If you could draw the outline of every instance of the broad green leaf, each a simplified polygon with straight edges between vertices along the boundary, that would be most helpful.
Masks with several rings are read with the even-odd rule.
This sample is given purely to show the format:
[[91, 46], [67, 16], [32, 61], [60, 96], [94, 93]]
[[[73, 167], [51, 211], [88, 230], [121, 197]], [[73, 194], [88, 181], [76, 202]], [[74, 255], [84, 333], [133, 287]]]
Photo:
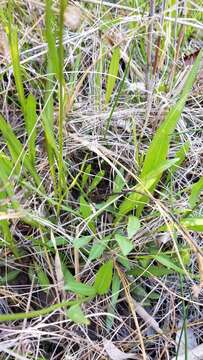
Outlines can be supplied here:
[[29, 156], [31, 160], [32, 165], [36, 164], [35, 163], [36, 151], [36, 135], [37, 137], [36, 124], [37, 119], [36, 110], [36, 100], [35, 98], [31, 93], [26, 100], [25, 105], [26, 103], [26, 111], [25, 122], [29, 140], [28, 142], [28, 146]]
[[193, 208], [197, 205], [198, 199], [200, 195], [203, 190], [203, 175], [196, 183], [192, 185], [191, 189], [191, 193], [189, 197], [189, 203], [192, 209]]
[[175, 271], [177, 273], [179, 273], [185, 275], [185, 273], [184, 269], [183, 269], [176, 265], [172, 259], [168, 256], [160, 254], [159, 255], [155, 255], [154, 258], [156, 260], [163, 265], [169, 269], [171, 269]]
[[95, 176], [92, 182], [89, 187], [87, 192], [88, 194], [94, 190], [102, 180], [105, 174], [105, 171], [104, 170], [100, 170]]
[[96, 291], [99, 295], [103, 295], [107, 293], [109, 291], [112, 279], [113, 263], [112, 259], [111, 261], [110, 259], [109, 261], [103, 264], [98, 271], [96, 275], [95, 284], [94, 282], [94, 287]]
[[89, 261], [92, 261], [99, 258], [103, 255], [103, 253], [107, 246], [110, 239], [109, 237], [105, 237], [104, 239], [98, 241], [97, 243], [93, 244], [93, 245], [90, 251], [89, 256]]
[[[186, 101], [191, 90], [194, 82], [198, 73], [202, 57], [203, 51], [201, 50], [198, 55], [188, 76], [184, 85], [180, 98], [177, 102], [171, 109], [163, 122], [156, 132], [146, 154], [145, 159], [141, 173], [140, 178], [142, 181], [147, 178], [152, 171], [156, 171], [166, 160], [169, 148], [171, 137], [176, 127], [178, 121], [184, 108]], [[136, 194], [131, 196], [132, 203], [131, 206], [124, 206], [122, 202], [119, 211], [120, 218], [128, 212], [132, 210], [135, 206], [137, 209], [137, 214], [139, 217], [145, 205], [148, 201], [148, 195], [140, 197], [138, 203]], [[163, 172], [159, 172], [156, 177], [153, 185], [149, 188], [150, 192], [153, 192], [162, 175]]]
[[189, 230], [200, 232], [203, 232], [203, 217], [191, 217], [187, 218], [181, 219], [181, 224]]
[[129, 216], [128, 220], [127, 231], [129, 240], [130, 239], [133, 237], [140, 228], [140, 223], [139, 219], [135, 216]]
[[49, 249], [50, 247], [50, 249], [55, 247], [56, 244], [56, 247], [61, 246], [66, 246], [68, 242], [68, 239], [60, 236], [56, 237], [55, 238], [55, 245], [52, 240], [48, 241], [46, 245]]
[[83, 296], [87, 296], [94, 297], [96, 294], [95, 288], [89, 285], [76, 281], [76, 280], [69, 270], [67, 268], [63, 262], [62, 265], [62, 269], [64, 277], [64, 282], [65, 284], [64, 289], [72, 292], [79, 295]]
[[96, 231], [96, 227], [95, 226], [94, 221], [88, 221], [88, 219], [93, 213], [93, 211], [91, 205], [85, 200], [84, 196], [81, 195], [80, 198], [80, 214], [82, 215], [83, 219], [87, 220], [88, 225], [90, 229], [94, 232]]
[[123, 255], [126, 256], [130, 253], [133, 248], [133, 244], [131, 240], [124, 236], [120, 234], [115, 234], [115, 239], [117, 242], [120, 248]]
[[113, 52], [112, 56], [108, 73], [106, 89], [105, 102], [107, 105], [109, 102], [111, 97], [116, 81], [118, 73], [119, 67], [120, 55], [120, 51], [119, 47], [116, 47], [113, 51]]
[[128, 258], [120, 254], [118, 254], [116, 260], [117, 258], [117, 260], [126, 270], [130, 270], [131, 268], [130, 262], [129, 262]]
[[82, 236], [79, 238], [74, 239], [73, 244], [76, 249], [79, 249], [85, 247], [93, 238], [93, 236], [89, 235], [91, 236]]
[[129, 274], [135, 276], [142, 276], [146, 278], [149, 278], [154, 276], [159, 277], [166, 275], [168, 275], [174, 273], [174, 270], [172, 269], [167, 268], [164, 266], [159, 265], [159, 266], [152, 265], [147, 268], [148, 269], [143, 269], [139, 267], [138, 266], [133, 268], [133, 269], [129, 271]]
[[74, 281], [70, 281], [70, 282], [65, 284], [64, 289], [72, 292], [79, 295], [83, 296], [94, 297], [96, 294], [95, 288], [86, 284], [78, 282], [76, 280]]
[[74, 323], [82, 325], [88, 325], [90, 322], [86, 317], [81, 308], [78, 304], [77, 304], [70, 307], [67, 312], [67, 315]]

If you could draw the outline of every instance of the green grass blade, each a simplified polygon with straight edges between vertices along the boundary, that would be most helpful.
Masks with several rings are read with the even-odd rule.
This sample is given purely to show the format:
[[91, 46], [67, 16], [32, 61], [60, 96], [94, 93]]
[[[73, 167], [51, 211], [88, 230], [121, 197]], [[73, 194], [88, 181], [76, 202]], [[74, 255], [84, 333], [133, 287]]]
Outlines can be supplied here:
[[58, 53], [56, 45], [56, 38], [54, 29], [55, 27], [55, 21], [52, 9], [52, 0], [46, 0], [45, 20], [45, 29], [46, 39], [48, 46], [48, 56], [51, 62], [53, 70], [57, 78], [59, 78], [59, 60]]
[[52, 177], [54, 189], [55, 191], [55, 195], [57, 195], [57, 182], [55, 170], [55, 157], [57, 160], [57, 146], [54, 134], [54, 116], [53, 93], [53, 79], [54, 77], [52, 73], [52, 67], [50, 59], [48, 57], [48, 62], [47, 71], [48, 75], [47, 77], [46, 92], [44, 106], [44, 110], [42, 116], [42, 123], [44, 131], [45, 137], [46, 146], [48, 157], [49, 164], [50, 168], [50, 173]]
[[112, 94], [116, 81], [119, 69], [120, 55], [120, 51], [119, 47], [116, 47], [113, 51], [111, 60], [108, 73], [107, 79], [106, 92], [105, 99], [105, 103], [108, 104], [111, 98]]
[[59, 25], [59, 111], [58, 128], [59, 148], [58, 169], [58, 194], [60, 201], [62, 198], [62, 190], [64, 186], [63, 182], [64, 178], [63, 153], [63, 130], [64, 112], [65, 96], [64, 91], [65, 93], [63, 72], [64, 60], [63, 35], [64, 23], [64, 14], [66, 6], [66, 2], [64, 0], [60, 0], [60, 4]]
[[25, 115], [26, 105], [24, 90], [21, 72], [20, 58], [19, 54], [18, 43], [18, 36], [17, 29], [14, 25], [13, 27], [10, 23], [9, 34], [10, 50], [11, 54], [11, 58], [13, 67], [13, 71], [19, 100], [24, 116]]
[[[2, 204], [8, 197], [11, 202], [11, 204], [14, 209], [17, 209], [19, 206], [18, 202], [14, 199], [14, 190], [11, 184], [8, 179], [13, 167], [12, 163], [8, 157], [1, 153], [0, 154], [0, 206], [0, 211], [6, 213], [7, 209], [6, 205], [2, 205]], [[10, 229], [8, 220], [0, 220], [0, 228], [4, 238], [6, 244], [10, 249], [17, 258], [19, 254], [15, 241], [11, 232]], [[1, 245], [1, 240], [0, 243]]]
[[37, 135], [36, 126], [37, 119], [36, 108], [36, 100], [35, 98], [31, 93], [26, 100], [26, 110], [25, 123], [28, 135], [29, 140], [28, 141], [28, 149], [30, 160], [34, 167], [36, 155], [36, 139]]

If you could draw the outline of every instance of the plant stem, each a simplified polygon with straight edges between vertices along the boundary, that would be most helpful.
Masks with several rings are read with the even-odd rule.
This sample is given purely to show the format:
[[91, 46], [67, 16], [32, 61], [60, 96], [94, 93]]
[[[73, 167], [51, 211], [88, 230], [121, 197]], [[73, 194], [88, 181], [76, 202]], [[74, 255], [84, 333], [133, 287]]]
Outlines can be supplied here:
[[59, 119], [58, 123], [59, 129], [58, 128], [59, 142], [59, 160], [58, 167], [59, 165], [58, 184], [58, 192], [59, 198], [60, 200], [62, 195], [63, 179], [63, 130], [64, 108], [64, 83], [63, 72], [64, 56], [63, 39], [64, 17], [65, 6], [65, 2], [64, 0], [60, 0], [60, 4], [59, 25]]

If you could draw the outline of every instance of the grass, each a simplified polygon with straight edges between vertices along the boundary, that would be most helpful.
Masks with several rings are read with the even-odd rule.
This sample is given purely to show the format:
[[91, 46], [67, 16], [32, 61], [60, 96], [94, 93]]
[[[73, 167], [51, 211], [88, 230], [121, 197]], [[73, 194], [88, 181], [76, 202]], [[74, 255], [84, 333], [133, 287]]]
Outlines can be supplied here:
[[[0, 291], [0, 359], [99, 359], [132, 357], [133, 352], [135, 359], [179, 359], [183, 339], [186, 360], [190, 342], [188, 328], [193, 331], [200, 345], [202, 337], [201, 309], [203, 278], [202, 258], [203, 254], [202, 177], [202, 75], [203, 53], [202, 49], [203, 8], [199, 0], [181, 5], [177, 0], [147, 3], [142, 0], [112, 1], [83, 0], [79, 3], [47, 0], [40, 3], [11, 0], [2, 5], [0, 12], [2, 26], [0, 30], [1, 81], [0, 150]], [[179, 342], [174, 341], [179, 330]]]

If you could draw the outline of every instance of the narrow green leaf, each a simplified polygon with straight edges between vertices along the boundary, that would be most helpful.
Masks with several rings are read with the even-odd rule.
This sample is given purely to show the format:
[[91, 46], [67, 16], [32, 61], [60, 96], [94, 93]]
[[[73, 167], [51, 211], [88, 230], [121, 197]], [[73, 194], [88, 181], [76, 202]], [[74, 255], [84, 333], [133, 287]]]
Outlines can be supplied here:
[[173, 260], [169, 257], [165, 255], [155, 255], [154, 258], [156, 260], [160, 263], [165, 266], [169, 269], [171, 269], [175, 271], [177, 273], [179, 273], [185, 275], [185, 273], [184, 269], [181, 268], [175, 264]]
[[83, 296], [94, 297], [96, 294], [95, 288], [91, 286], [78, 282], [75, 280], [76, 281], [72, 281], [67, 284], [65, 284], [64, 289], [72, 292], [79, 295]]
[[[2, 152], [0, 154], [0, 201], [4, 202], [8, 197], [11, 202], [12, 206], [15, 209], [19, 209], [19, 204], [17, 200], [15, 200], [14, 195], [14, 189], [12, 184], [9, 180], [8, 177], [10, 176], [13, 166], [13, 165], [9, 158]], [[19, 255], [19, 252], [17, 248], [17, 245], [10, 230], [9, 221], [7, 220], [1, 220], [0, 223], [0, 227], [3, 237], [4, 241], [0, 241], [3, 245], [3, 246], [7, 245], [16, 257], [20, 256]], [[1, 211], [7, 211], [7, 206], [5, 205], [6, 206], [1, 205]]]
[[106, 89], [106, 93], [105, 100], [106, 104], [108, 104], [110, 100], [115, 84], [117, 78], [119, 67], [120, 55], [120, 51], [119, 47], [116, 47], [113, 51], [113, 52], [112, 56], [108, 73]]
[[17, 29], [14, 25], [13, 27], [10, 23], [9, 34], [10, 50], [11, 54], [11, 58], [13, 67], [13, 71], [17, 90], [18, 94], [18, 96], [23, 113], [25, 115], [26, 102], [25, 99], [24, 90], [21, 72], [20, 58], [19, 54], [18, 43], [18, 34]]
[[127, 231], [129, 240], [130, 239], [134, 236], [139, 229], [140, 227], [140, 223], [139, 219], [135, 216], [129, 216], [128, 220]]
[[[112, 289], [111, 302], [108, 307], [108, 313], [113, 314], [115, 313], [115, 310], [119, 295], [120, 292], [119, 291], [121, 286], [121, 282], [119, 277], [115, 271], [113, 276], [112, 283]], [[114, 320], [113, 316], [109, 315], [107, 315], [106, 321], [106, 325], [109, 331], [111, 329], [113, 324]]]
[[145, 269], [138, 267], [138, 266], [129, 271], [129, 274], [135, 276], [142, 276], [146, 278], [150, 278], [154, 276], [159, 277], [166, 275], [173, 274], [175, 270], [167, 268], [164, 266], [160, 265], [158, 266], [152, 265]]
[[13, 164], [11, 160], [2, 152], [0, 154], [0, 182], [3, 189], [1, 189], [0, 194], [0, 198], [2, 199], [6, 197], [7, 196], [10, 198], [12, 205], [15, 209], [19, 207], [19, 202], [18, 204], [17, 200], [14, 200], [14, 188], [11, 182], [10, 180], [9, 182], [9, 177], [13, 169]]
[[176, 153], [174, 157], [179, 159], [175, 165], [171, 166], [169, 176], [168, 174], [167, 181], [168, 181], [172, 174], [173, 175], [175, 173], [179, 166], [183, 163], [185, 159], [190, 146], [190, 143], [186, 141]]
[[109, 290], [111, 284], [112, 278], [113, 265], [113, 261], [111, 260], [109, 260], [109, 261], [103, 264], [98, 271], [96, 275], [96, 277], [94, 287], [96, 291], [99, 295], [103, 295], [107, 293]]
[[57, 147], [55, 138], [54, 133], [54, 116], [53, 95], [53, 86], [54, 88], [53, 82], [54, 78], [53, 73], [53, 69], [52, 67], [50, 58], [48, 58], [47, 73], [48, 74], [47, 79], [46, 90], [44, 104], [44, 111], [42, 115], [44, 131], [45, 131], [45, 135], [46, 139], [49, 149], [53, 150], [56, 155], [57, 152]]
[[88, 194], [94, 190], [102, 180], [105, 174], [105, 171], [104, 170], [100, 170], [95, 176], [92, 182], [89, 187], [87, 192]]
[[200, 195], [203, 190], [203, 175], [196, 183], [192, 185], [191, 189], [191, 193], [189, 197], [189, 203], [192, 209], [193, 208], [197, 205], [198, 199]]
[[81, 308], [81, 307], [77, 304], [70, 307], [67, 312], [67, 315], [74, 323], [82, 325], [88, 325], [90, 322], [86, 317]]
[[151, 171], [145, 178], [141, 180], [143, 184], [140, 184], [136, 185], [135, 190], [136, 191], [132, 192], [127, 198], [126, 197], [119, 207], [119, 210], [117, 216], [117, 222], [121, 220], [124, 215], [128, 213], [132, 210], [139, 207], [143, 208], [143, 207], [147, 201], [148, 197], [147, 196], [143, 196], [143, 193], [146, 193], [146, 190], [151, 190], [151, 189], [157, 181], [158, 176], [175, 164], [178, 160], [179, 159], [173, 159], [171, 160], [166, 160], [160, 163], [160, 164], [157, 169]]
[[130, 253], [133, 248], [133, 244], [131, 240], [124, 236], [119, 234], [115, 234], [115, 239], [117, 242], [120, 248], [123, 255], [126, 256]]
[[203, 217], [190, 217], [192, 218], [187, 218], [181, 219], [181, 224], [184, 226], [189, 230], [200, 232], [203, 232]]
[[90, 164], [88, 164], [84, 171], [83, 175], [82, 176], [81, 186], [84, 190], [85, 185], [86, 185], [88, 180], [90, 176], [92, 165]]
[[48, 241], [46, 245], [49, 249], [51, 249], [55, 247], [56, 244], [56, 247], [61, 246], [66, 246], [68, 242], [68, 239], [60, 236], [59, 237], [55, 237], [55, 245], [52, 240]]
[[6, 285], [12, 281], [16, 279], [16, 278], [20, 273], [22, 271], [18, 270], [12, 270], [14, 271], [10, 271], [3, 276], [0, 276], [0, 283], [1, 287], [2, 285]]
[[83, 219], [87, 220], [89, 228], [94, 232], [96, 231], [95, 225], [93, 221], [88, 221], [88, 219], [93, 213], [93, 211], [89, 203], [85, 200], [84, 196], [81, 195], [80, 198], [80, 214], [82, 215]]
[[95, 288], [86, 284], [76, 281], [76, 280], [69, 270], [67, 268], [63, 262], [62, 265], [62, 269], [64, 277], [64, 282], [65, 284], [64, 289], [72, 292], [79, 295], [83, 296], [87, 296], [94, 297], [96, 294]]
[[[0, 114], [0, 131], [3, 135], [8, 147], [13, 160], [13, 164], [20, 163], [23, 159], [23, 163], [27, 171], [31, 174], [35, 181], [36, 185], [40, 186], [41, 184], [41, 180], [36, 171], [34, 167], [33, 167], [27, 154], [24, 154], [23, 147], [21, 143], [18, 139], [14, 133], [12, 128], [9, 123], [8, 124]], [[18, 170], [20, 171], [19, 167], [18, 165]]]
[[29, 155], [32, 165], [36, 164], [35, 163], [36, 151], [36, 139], [37, 135], [36, 126], [37, 117], [36, 112], [36, 101], [35, 97], [31, 94], [30, 93], [28, 97], [26, 100], [26, 110], [25, 123], [29, 139], [28, 143], [28, 147]]
[[59, 77], [59, 67], [60, 69], [59, 62], [58, 52], [57, 49], [56, 44], [55, 25], [55, 20], [54, 15], [52, 9], [52, 0], [46, 0], [45, 22], [45, 28], [46, 38], [48, 45], [48, 55], [51, 61], [52, 67], [55, 74], [58, 79]]
[[92, 215], [92, 209], [89, 203], [85, 200], [84, 196], [81, 195], [80, 198], [80, 212], [83, 218], [86, 219], [91, 215]]
[[120, 193], [123, 189], [125, 185], [125, 182], [123, 177], [124, 173], [123, 169], [122, 168], [119, 170], [121, 175], [117, 174], [116, 175], [113, 186], [113, 192], [116, 193]]
[[89, 254], [89, 261], [94, 261], [92, 260], [98, 259], [102, 256], [107, 246], [110, 239], [110, 237], [105, 237], [104, 239], [100, 240], [92, 246], [92, 247]]

